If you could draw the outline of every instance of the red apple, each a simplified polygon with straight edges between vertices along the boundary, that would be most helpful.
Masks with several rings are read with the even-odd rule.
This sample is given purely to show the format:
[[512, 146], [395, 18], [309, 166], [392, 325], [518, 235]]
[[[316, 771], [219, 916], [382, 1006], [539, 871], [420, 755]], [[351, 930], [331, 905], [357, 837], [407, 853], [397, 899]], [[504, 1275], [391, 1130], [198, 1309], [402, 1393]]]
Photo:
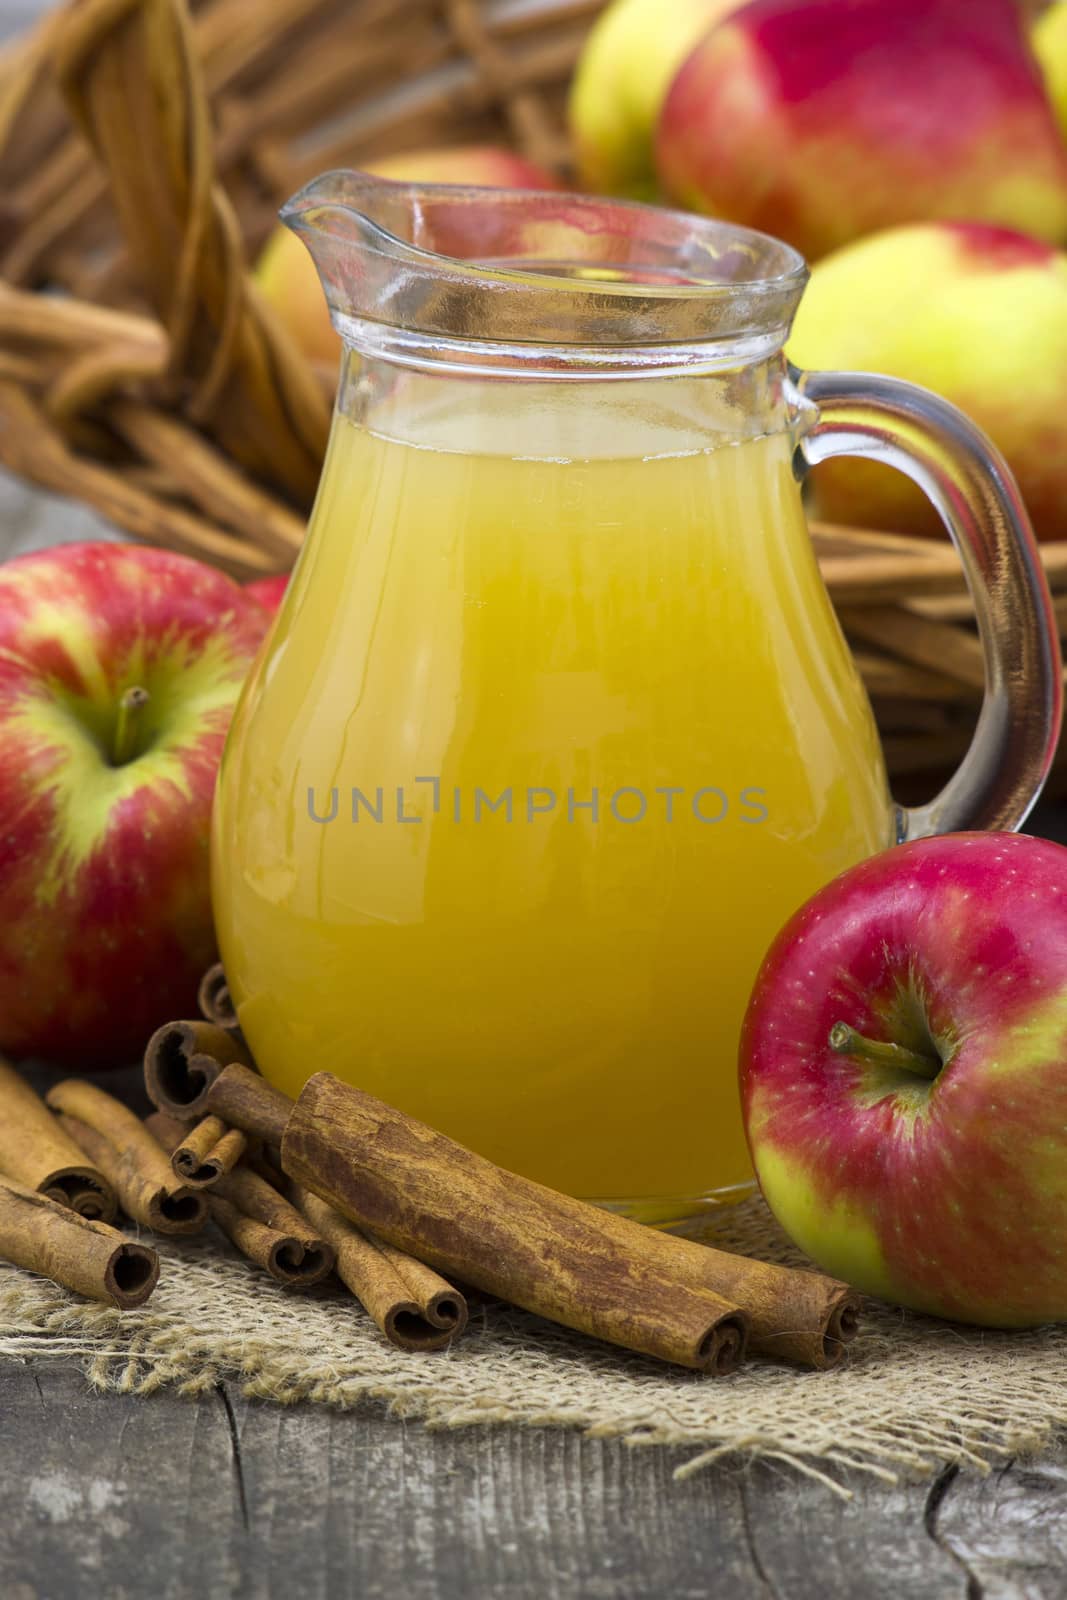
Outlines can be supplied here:
[[[1067, 253], [1026, 235], [981, 224], [937, 222], [895, 228], [855, 242], [815, 264], [786, 351], [799, 366], [885, 373], [936, 391], [973, 418], [1001, 450], [1017, 480], [1038, 538], [1067, 537]], [[881, 462], [840, 458], [816, 466], [812, 479], [818, 513], [831, 521], [898, 531], [944, 534], [933, 505], [908, 478]]]
[[253, 597], [272, 615], [278, 611], [287, 588], [289, 580], [289, 574], [277, 574], [249, 582], [244, 587], [245, 593]]
[[666, 192], [684, 204], [783, 236], [813, 259], [866, 233], [900, 223], [959, 218], [1011, 227], [1055, 243], [1067, 236], [1067, 153], [1015, 0], [757, 0], [713, 28], [688, 56], [667, 92], [657, 133], [657, 167]]
[[444, 183], [517, 189], [560, 189], [559, 179], [548, 169], [505, 147], [486, 144], [477, 144], [411, 151], [365, 163], [363, 169], [390, 181], [429, 183]]
[[138, 1055], [154, 1028], [169, 1017], [191, 1014], [198, 979], [216, 953], [207, 876], [209, 816], [218, 763], [234, 703], [270, 617], [223, 573], [161, 549], [83, 542], [17, 558], [0, 568], [0, 1051], [87, 1066], [120, 1065]]
[[[261, 290], [309, 360], [332, 364], [338, 360], [340, 341], [332, 325], [317, 271], [301, 239], [281, 224], [271, 234], [256, 265], [255, 276]], [[559, 181], [550, 171], [505, 148], [489, 145], [474, 145], [416, 151], [367, 163], [363, 170], [394, 182], [441, 183], [521, 189], [559, 189]]]
[[890, 850], [854, 867], [817, 894], [779, 934], [760, 971], [744, 1025], [740, 1055], [742, 1103], [753, 1160], [767, 1203], [794, 1240], [823, 1268], [882, 1298], [930, 1313], [992, 1326], [1028, 1326], [1067, 1316], [1067, 848], [1028, 836], [971, 833], [928, 839]]

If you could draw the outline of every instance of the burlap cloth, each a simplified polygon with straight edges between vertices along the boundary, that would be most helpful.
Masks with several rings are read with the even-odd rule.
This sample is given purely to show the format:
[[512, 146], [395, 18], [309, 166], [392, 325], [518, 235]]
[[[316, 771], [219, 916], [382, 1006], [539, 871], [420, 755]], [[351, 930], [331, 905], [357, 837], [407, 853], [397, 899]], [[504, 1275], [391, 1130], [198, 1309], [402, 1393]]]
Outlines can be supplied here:
[[[843, 1489], [842, 1470], [856, 1467], [886, 1478], [930, 1473], [949, 1463], [969, 1463], [983, 1470], [998, 1456], [1039, 1453], [1067, 1423], [1067, 1327], [1008, 1334], [965, 1329], [873, 1304], [844, 1364], [829, 1374], [801, 1372], [755, 1360], [731, 1378], [715, 1381], [617, 1351], [497, 1304], [475, 1308], [469, 1333], [449, 1351], [433, 1355], [408, 1355], [391, 1348], [352, 1299], [332, 1290], [300, 1295], [283, 1290], [212, 1235], [186, 1242], [159, 1242], [164, 1267], [156, 1294], [142, 1311], [122, 1313], [84, 1301], [14, 1268], [0, 1267], [0, 1359], [59, 1356], [80, 1360], [99, 1389], [147, 1394], [166, 1384], [194, 1394], [227, 1378], [250, 1395], [282, 1403], [307, 1401], [346, 1409], [376, 1401], [437, 1428], [492, 1423], [564, 1426], [637, 1444], [691, 1445], [683, 1475], [727, 1453], [774, 1457]], [[733, 1209], [705, 1231], [716, 1243], [768, 1259], [801, 1262], [757, 1199]]]

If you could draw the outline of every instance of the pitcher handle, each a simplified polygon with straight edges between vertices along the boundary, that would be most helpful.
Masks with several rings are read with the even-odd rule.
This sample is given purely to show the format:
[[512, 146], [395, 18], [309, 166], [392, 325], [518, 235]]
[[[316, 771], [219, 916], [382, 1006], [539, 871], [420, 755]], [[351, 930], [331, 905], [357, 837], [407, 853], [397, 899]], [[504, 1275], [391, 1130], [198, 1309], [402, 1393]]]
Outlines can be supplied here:
[[901, 840], [966, 829], [1016, 830], [1026, 818], [1047, 778], [1059, 735], [1062, 711], [1062, 661], [1051, 597], [1028, 516], [1009, 468], [991, 441], [958, 409], [925, 389], [897, 379], [862, 373], [790, 371], [797, 390], [817, 407], [818, 415], [797, 443], [797, 475], [832, 457], [850, 455], [884, 463], [910, 476], [934, 505], [957, 548], [974, 604], [985, 660], [985, 694], [973, 739], [957, 771], [938, 794], [924, 806], [899, 809]]

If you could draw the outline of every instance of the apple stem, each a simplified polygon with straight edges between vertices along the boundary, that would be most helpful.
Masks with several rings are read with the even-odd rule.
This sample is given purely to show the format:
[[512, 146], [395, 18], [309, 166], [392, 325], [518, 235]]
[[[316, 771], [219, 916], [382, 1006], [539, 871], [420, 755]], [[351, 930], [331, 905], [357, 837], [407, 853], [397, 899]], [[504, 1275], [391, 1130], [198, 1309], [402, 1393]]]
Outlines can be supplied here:
[[111, 749], [111, 764], [116, 767], [126, 765], [137, 752], [144, 707], [148, 704], [150, 698], [148, 690], [140, 686], [134, 686], [127, 689], [120, 698]]
[[837, 1021], [829, 1031], [829, 1045], [835, 1053], [873, 1064], [897, 1067], [927, 1079], [935, 1078], [943, 1064], [939, 1058], [917, 1052], [892, 1042], [869, 1039], [842, 1021]]

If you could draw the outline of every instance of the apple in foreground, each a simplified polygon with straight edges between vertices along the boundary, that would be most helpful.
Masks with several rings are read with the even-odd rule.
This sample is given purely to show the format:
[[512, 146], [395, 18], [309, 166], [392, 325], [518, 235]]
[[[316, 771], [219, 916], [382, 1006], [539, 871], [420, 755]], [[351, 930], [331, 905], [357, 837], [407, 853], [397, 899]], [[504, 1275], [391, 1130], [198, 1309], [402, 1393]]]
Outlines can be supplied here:
[[192, 1014], [198, 979], [215, 956], [208, 864], [209, 817], [218, 763], [236, 698], [270, 619], [263, 607], [220, 571], [163, 550], [94, 542], [62, 546], [18, 558], [0, 567], [0, 1052], [86, 1066], [122, 1065], [138, 1056], [154, 1028], [170, 1017]]
[[[1025, 234], [980, 224], [937, 222], [890, 229], [842, 248], [815, 264], [789, 340], [787, 355], [801, 367], [872, 371], [905, 379], [942, 394], [978, 423], [1002, 452], [1015, 476], [1039, 538], [1067, 538], [1067, 254]], [[906, 532], [941, 532], [942, 526], [928, 500], [907, 477], [880, 463], [843, 458], [820, 464], [812, 474], [818, 513], [833, 521]]]
[[[261, 291], [309, 360], [329, 365], [337, 363], [341, 343], [333, 327], [316, 268], [301, 238], [280, 223], [272, 232], [255, 266], [255, 277]], [[417, 151], [366, 163], [363, 170], [393, 182], [456, 184], [517, 189], [559, 189], [559, 180], [548, 170], [508, 149], [485, 144]]]
[[814, 259], [864, 234], [901, 223], [940, 218], [960, 218], [1012, 227], [1056, 243], [1067, 234], [1067, 153], [1015, 0], [802, 0], [754, 0], [707, 33], [683, 63], [666, 96], [657, 130], [657, 165], [664, 190], [681, 204], [773, 233]]
[[917, 1310], [989, 1326], [1024, 1327], [1067, 1317], [1067, 848], [1042, 839], [1002, 833], [970, 833], [927, 839], [891, 849], [849, 870], [816, 895], [779, 934], [760, 971], [745, 1020], [740, 1059], [742, 1105], [752, 1156], [764, 1196], [784, 1229], [821, 1267], [870, 1293]]
[[289, 574], [276, 574], [270, 576], [254, 580], [244, 585], [245, 594], [251, 596], [273, 616], [279, 608], [288, 586]]

